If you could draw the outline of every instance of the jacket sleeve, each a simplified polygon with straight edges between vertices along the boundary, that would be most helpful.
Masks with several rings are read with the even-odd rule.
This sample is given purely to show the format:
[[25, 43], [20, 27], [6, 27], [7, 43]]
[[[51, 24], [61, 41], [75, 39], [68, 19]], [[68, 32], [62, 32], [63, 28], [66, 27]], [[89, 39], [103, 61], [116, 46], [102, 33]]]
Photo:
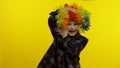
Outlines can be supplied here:
[[55, 20], [55, 16], [59, 13], [57, 13], [57, 10], [55, 11], [50, 13], [50, 18], [49, 16], [48, 23], [49, 27], [54, 39], [58, 37], [59, 36], [60, 36], [57, 31], [54, 30], [57, 28], [58, 28], [56, 21], [57, 22], [56, 18]]

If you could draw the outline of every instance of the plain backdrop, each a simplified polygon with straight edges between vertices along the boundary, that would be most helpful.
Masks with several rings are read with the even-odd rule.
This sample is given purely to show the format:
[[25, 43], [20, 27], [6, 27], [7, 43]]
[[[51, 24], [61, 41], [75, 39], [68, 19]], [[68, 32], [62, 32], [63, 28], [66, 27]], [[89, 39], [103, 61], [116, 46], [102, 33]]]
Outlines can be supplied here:
[[48, 25], [48, 20], [49, 14], [50, 12], [55, 10], [66, 3], [70, 4], [75, 3], [87, 10], [91, 13], [90, 18], [91, 25], [90, 30], [86, 32], [81, 34], [85, 36], [89, 39], [89, 41], [87, 45], [81, 53], [80, 57], [81, 57], [80, 61], [81, 65], [82, 68], [120, 68], [120, 29], [120, 7], [120, 1], [118, 0], [0, 0], [0, 68], [36, 68], [38, 64], [52, 43], [53, 42], [53, 38], [50, 32]]

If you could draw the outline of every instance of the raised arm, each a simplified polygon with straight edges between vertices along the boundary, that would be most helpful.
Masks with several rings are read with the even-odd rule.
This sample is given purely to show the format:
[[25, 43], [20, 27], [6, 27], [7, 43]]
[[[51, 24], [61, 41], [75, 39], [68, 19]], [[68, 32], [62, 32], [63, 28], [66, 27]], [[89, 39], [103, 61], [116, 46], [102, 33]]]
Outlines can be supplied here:
[[59, 36], [60, 36], [56, 30], [58, 27], [56, 22], [57, 20], [56, 21], [55, 17], [58, 13], [57, 12], [58, 10], [55, 11], [50, 13], [50, 16], [48, 20], [48, 24], [49, 26], [54, 39], [58, 37]]

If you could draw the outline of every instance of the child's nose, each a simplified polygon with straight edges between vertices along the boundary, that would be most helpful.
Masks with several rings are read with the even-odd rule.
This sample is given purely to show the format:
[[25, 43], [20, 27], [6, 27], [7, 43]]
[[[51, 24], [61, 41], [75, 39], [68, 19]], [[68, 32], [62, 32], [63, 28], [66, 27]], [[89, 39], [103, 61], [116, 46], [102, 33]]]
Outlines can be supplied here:
[[69, 27], [72, 29], [74, 29], [74, 26], [72, 25]]

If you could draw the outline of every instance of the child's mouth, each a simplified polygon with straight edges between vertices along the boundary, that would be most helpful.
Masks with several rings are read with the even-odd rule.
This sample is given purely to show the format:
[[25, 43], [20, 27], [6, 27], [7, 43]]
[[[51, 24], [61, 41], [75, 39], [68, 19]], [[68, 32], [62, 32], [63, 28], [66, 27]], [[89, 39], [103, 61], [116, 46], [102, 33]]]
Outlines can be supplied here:
[[68, 32], [72, 34], [76, 32], [78, 30], [67, 30], [70, 31]]

